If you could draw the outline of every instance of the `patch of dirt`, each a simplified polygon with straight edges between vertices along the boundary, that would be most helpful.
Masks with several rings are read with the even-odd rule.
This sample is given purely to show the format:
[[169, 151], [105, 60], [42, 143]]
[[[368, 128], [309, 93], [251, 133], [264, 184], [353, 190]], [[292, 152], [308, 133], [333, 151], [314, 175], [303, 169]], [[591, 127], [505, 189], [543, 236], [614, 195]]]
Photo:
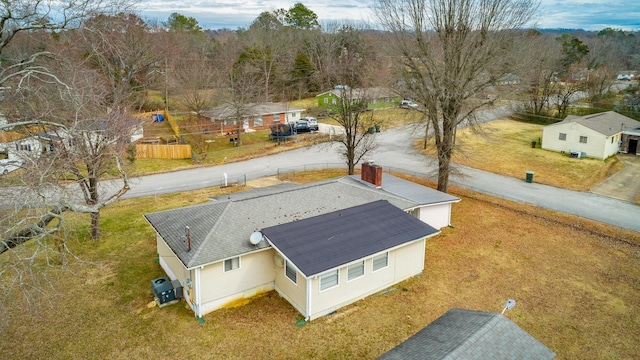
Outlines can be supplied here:
[[247, 181], [247, 186], [254, 188], [268, 187], [269, 186], [276, 185], [282, 183], [282, 181], [278, 179], [274, 176], [270, 177], [268, 177], [252, 180]]

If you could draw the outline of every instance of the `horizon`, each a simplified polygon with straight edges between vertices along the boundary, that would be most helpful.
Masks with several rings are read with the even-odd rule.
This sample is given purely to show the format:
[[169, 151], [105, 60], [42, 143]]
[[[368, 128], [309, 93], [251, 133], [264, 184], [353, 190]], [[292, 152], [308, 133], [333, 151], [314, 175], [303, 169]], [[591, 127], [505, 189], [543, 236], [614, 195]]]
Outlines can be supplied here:
[[[335, 22], [367, 24], [375, 24], [371, 7], [375, 0], [342, 0], [339, 5], [327, 0], [317, 0], [310, 6], [301, 1], [264, 0], [239, 2], [235, 0], [201, 0], [197, 6], [171, 0], [140, 0], [134, 8], [138, 15], [148, 22], [164, 23], [174, 11], [185, 16], [195, 18], [202, 30], [231, 30], [246, 29], [263, 12], [270, 12], [282, 8], [287, 10], [300, 1], [318, 16], [318, 21], [321, 26]], [[609, 28], [631, 32], [640, 32], [640, 3], [628, 1], [584, 0], [568, 0], [560, 2], [552, 0], [541, 0], [539, 9], [527, 28], [542, 30], [567, 30], [592, 32]]]

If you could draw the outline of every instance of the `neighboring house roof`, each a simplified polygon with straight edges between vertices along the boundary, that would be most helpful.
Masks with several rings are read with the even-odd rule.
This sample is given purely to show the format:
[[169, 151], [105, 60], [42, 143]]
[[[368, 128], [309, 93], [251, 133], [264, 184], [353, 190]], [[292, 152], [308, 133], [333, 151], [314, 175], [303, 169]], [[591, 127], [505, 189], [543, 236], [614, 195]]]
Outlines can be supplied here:
[[379, 87], [373, 87], [371, 88], [366, 88], [340, 89], [340, 88], [331, 90], [317, 95], [319, 97], [330, 93], [339, 98], [341, 98], [343, 94], [349, 95], [350, 93], [351, 98], [358, 99], [363, 98], [376, 99], [396, 97], [398, 96], [391, 90], [387, 88]]
[[261, 229], [263, 233], [272, 245], [297, 267], [307, 278], [340, 266], [413, 241], [437, 234], [439, 231], [384, 200], [369, 203], [336, 211], [326, 214]]
[[[249, 239], [252, 232], [273, 226], [304, 219], [380, 200], [386, 200], [399, 209], [406, 210], [429, 202], [426, 198], [422, 203], [400, 196], [385, 190], [384, 184], [381, 190], [350, 177], [342, 177], [309, 184], [286, 184], [215, 197], [213, 202], [144, 215], [146, 218], [186, 267], [190, 268], [219, 261], [268, 247], [264, 241], [255, 246], [250, 244]], [[191, 251], [188, 251], [185, 225], [190, 227]], [[432, 189], [421, 187], [427, 194], [432, 192], [433, 198], [439, 198], [440, 193]], [[396, 179], [410, 187], [409, 181]]]
[[507, 318], [501, 314], [459, 309], [453, 308], [414, 335], [377, 359], [390, 360], [401, 359], [406, 360], [419, 359], [423, 360], [432, 359], [484, 359], [488, 360], [511, 359], [551, 359], [555, 358], [555, 353]]
[[[290, 106], [290, 105], [274, 103], [251, 103], [243, 105], [243, 109], [240, 110], [241, 116], [258, 116], [283, 113], [302, 112], [306, 110], [304, 109]], [[204, 111], [202, 115], [212, 119], [227, 119], [237, 117], [238, 110], [236, 107], [229, 105], [222, 105], [209, 110]]]
[[605, 112], [578, 117], [573, 115], [567, 116], [563, 121], [547, 126], [554, 126], [571, 123], [577, 123], [607, 136], [611, 136], [632, 128], [637, 127], [640, 123], [633, 119], [613, 111]]

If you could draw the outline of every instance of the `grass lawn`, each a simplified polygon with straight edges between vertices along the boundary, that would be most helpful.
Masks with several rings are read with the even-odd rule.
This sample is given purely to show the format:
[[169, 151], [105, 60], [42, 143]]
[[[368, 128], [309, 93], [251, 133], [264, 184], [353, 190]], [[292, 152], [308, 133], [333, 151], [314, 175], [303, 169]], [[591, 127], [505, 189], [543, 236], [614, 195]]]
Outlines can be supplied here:
[[[558, 358], [629, 359], [637, 357], [640, 334], [640, 266], [639, 234], [622, 232], [600, 224], [581, 222], [581, 228], [595, 226], [600, 233], [626, 238], [626, 242], [578, 229], [571, 217], [501, 200], [453, 189], [463, 200], [453, 206], [452, 222], [455, 228], [444, 228], [441, 235], [428, 240], [424, 272], [384, 292], [341, 309], [337, 314], [319, 319], [300, 327], [295, 324], [302, 316], [274, 292], [254, 299], [246, 305], [209, 313], [200, 324], [182, 302], [161, 309], [151, 305], [151, 279], [165, 275], [156, 261], [154, 232], [142, 217], [144, 213], [204, 202], [207, 196], [222, 193], [218, 187], [193, 192], [119, 201], [102, 212], [103, 239], [95, 243], [83, 236], [67, 244], [82, 261], [70, 259], [69, 271], [51, 272], [51, 277], [57, 291], [44, 294], [52, 302], [34, 312], [17, 296], [12, 304], [11, 324], [5, 329], [0, 349], [3, 358], [25, 359], [34, 358], [69, 359], [103, 358], [118, 359], [165, 357], [169, 358], [290, 359], [309, 358], [330, 359], [373, 359], [404, 340], [453, 307], [500, 312], [507, 298], [516, 299], [517, 305], [505, 315], [558, 354]], [[87, 234], [87, 218], [78, 218], [68, 224], [79, 234]], [[312, 181], [313, 177], [296, 174], [296, 181]], [[539, 216], [548, 214], [550, 221]]]
[[[541, 149], [539, 145], [535, 148], [531, 148], [531, 142], [539, 140], [542, 136], [542, 125], [524, 123], [513, 120], [501, 119], [480, 125], [476, 130], [466, 128], [458, 132], [456, 140], [457, 146], [453, 158], [454, 162], [471, 167], [495, 173], [524, 179], [527, 171], [534, 171], [534, 181], [540, 183], [568, 189], [586, 191], [621, 169], [623, 165], [614, 157], [608, 159], [604, 161], [590, 158], [580, 159], [571, 158], [567, 155]], [[431, 155], [436, 154], [432, 139], [429, 147], [425, 152]], [[416, 146], [422, 149], [423, 141], [417, 141]]]

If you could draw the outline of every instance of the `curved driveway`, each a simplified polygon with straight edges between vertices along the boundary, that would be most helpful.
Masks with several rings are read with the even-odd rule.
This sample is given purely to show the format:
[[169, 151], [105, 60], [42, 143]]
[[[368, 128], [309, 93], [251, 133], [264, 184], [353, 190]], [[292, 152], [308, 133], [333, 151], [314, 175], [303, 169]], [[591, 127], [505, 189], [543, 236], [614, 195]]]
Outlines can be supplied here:
[[[527, 183], [522, 179], [511, 178], [461, 166], [456, 166], [450, 180], [452, 185], [503, 198], [533, 204], [540, 207], [595, 220], [640, 232], [640, 207], [627, 202], [590, 193], [567, 190], [534, 183]], [[341, 149], [335, 144], [321, 144], [269, 156], [211, 167], [196, 168], [168, 173], [158, 174], [132, 179], [131, 190], [123, 197], [128, 198], [158, 194], [191, 190], [224, 184], [225, 178], [230, 183], [245, 179], [249, 180], [277, 174], [279, 170], [294, 167], [302, 169], [306, 166], [310, 168], [318, 168], [318, 164], [327, 164], [332, 167], [345, 164], [339, 154]], [[376, 135], [378, 146], [366, 159], [373, 160], [384, 168], [435, 178], [437, 173], [437, 164], [435, 160], [424, 156], [412, 147], [413, 140], [422, 136], [424, 129], [406, 126], [382, 131]], [[504, 110], [492, 113], [485, 113], [485, 122], [504, 116]]]

